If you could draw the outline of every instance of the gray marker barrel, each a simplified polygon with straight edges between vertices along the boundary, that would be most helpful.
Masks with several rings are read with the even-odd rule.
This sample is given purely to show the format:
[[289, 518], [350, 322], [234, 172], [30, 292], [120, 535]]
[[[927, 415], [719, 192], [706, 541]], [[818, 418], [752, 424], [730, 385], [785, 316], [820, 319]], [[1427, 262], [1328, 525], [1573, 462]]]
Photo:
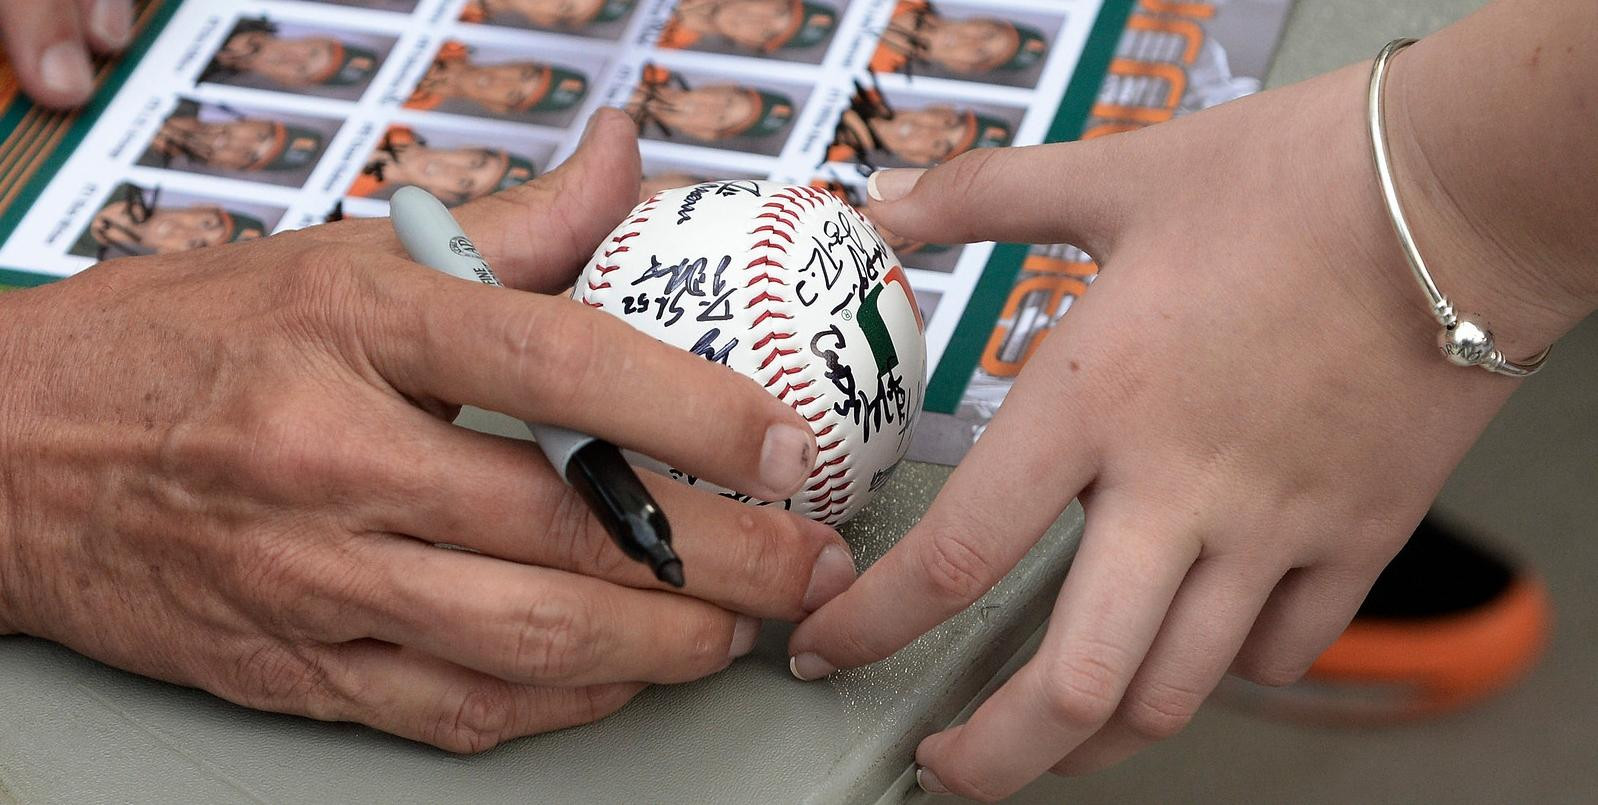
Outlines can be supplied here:
[[[390, 199], [391, 223], [402, 243], [415, 262], [456, 277], [498, 287], [503, 285], [444, 205], [427, 191], [408, 185], [396, 191]], [[526, 422], [527, 426], [543, 452], [559, 473], [565, 477], [572, 456], [583, 447], [594, 441], [594, 437], [560, 427]]]

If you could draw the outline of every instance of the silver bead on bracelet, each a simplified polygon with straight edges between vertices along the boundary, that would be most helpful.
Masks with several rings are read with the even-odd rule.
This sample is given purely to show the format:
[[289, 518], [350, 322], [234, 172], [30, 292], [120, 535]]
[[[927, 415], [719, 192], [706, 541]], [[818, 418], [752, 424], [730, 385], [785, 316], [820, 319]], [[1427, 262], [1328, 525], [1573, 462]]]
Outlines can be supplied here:
[[1411, 230], [1400, 204], [1394, 181], [1384, 123], [1385, 113], [1383, 89], [1389, 64], [1395, 54], [1417, 40], [1402, 37], [1388, 43], [1375, 59], [1368, 87], [1368, 121], [1376, 170], [1386, 209], [1407, 261], [1418, 284], [1430, 299], [1434, 316], [1443, 329], [1438, 338], [1438, 347], [1449, 361], [1460, 366], [1478, 366], [1493, 373], [1517, 377], [1529, 376], [1541, 368], [1551, 351], [1551, 345], [1530, 359], [1520, 362], [1508, 360], [1496, 347], [1492, 333], [1474, 318], [1459, 317], [1450, 301], [1438, 290], [1418, 250]]

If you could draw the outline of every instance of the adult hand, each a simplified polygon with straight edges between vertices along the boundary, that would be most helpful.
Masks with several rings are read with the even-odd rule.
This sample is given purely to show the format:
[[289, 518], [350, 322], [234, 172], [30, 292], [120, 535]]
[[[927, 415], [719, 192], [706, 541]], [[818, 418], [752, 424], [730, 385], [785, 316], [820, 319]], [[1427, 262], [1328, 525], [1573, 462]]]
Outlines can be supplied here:
[[121, 51], [131, 40], [133, 20], [132, 0], [7, 0], [0, 4], [0, 36], [12, 68], [23, 90], [41, 105], [58, 108], [74, 107], [88, 101], [93, 89], [89, 52], [111, 54]]
[[[209, 691], [250, 707], [364, 724], [457, 751], [478, 751], [513, 737], [598, 719], [621, 706], [645, 683], [687, 681], [717, 671], [752, 648], [760, 617], [797, 620], [854, 579], [849, 550], [833, 530], [784, 512], [749, 507], [654, 476], [649, 485], [673, 520], [677, 549], [688, 567], [686, 595], [663, 590], [646, 567], [625, 558], [533, 445], [451, 426], [455, 405], [471, 404], [590, 432], [757, 497], [784, 498], [804, 481], [816, 448], [806, 423], [751, 380], [638, 333], [617, 319], [559, 297], [503, 290], [451, 278], [407, 261], [386, 220], [344, 222], [186, 254], [113, 260], [55, 285], [0, 296], [0, 629], [45, 637], [120, 668]], [[638, 149], [626, 115], [609, 110], [596, 116], [583, 146], [566, 165], [537, 181], [458, 209], [464, 227], [513, 286], [547, 293], [568, 287], [578, 267], [636, 200]]]
[[[806, 620], [790, 638], [795, 674], [807, 679], [881, 659], [977, 599], [1012, 567], [1074, 497], [1086, 508], [1086, 529], [1038, 653], [963, 724], [924, 739], [916, 754], [924, 787], [989, 800], [1007, 796], [1046, 771], [1078, 773], [1099, 769], [1181, 729], [1227, 671], [1273, 686], [1294, 681], [1346, 626], [1378, 572], [1406, 539], [1463, 453], [1513, 390], [1517, 381], [1448, 365], [1434, 347], [1437, 330], [1401, 256], [1380, 202], [1364, 127], [1364, 64], [1319, 79], [1134, 133], [1077, 143], [973, 152], [928, 172], [894, 171], [875, 175], [871, 215], [896, 233], [916, 240], [1066, 242], [1081, 245], [1101, 263], [1099, 278], [1027, 365], [995, 418], [917, 527], [844, 593]], [[1546, 301], [1561, 298], [1557, 284], [1503, 267], [1526, 264], [1477, 223], [1494, 218], [1451, 209], [1412, 139], [1399, 137], [1396, 164], [1406, 166], [1424, 248], [1463, 310], [1480, 310], [1502, 325], [1500, 344], [1511, 357], [1531, 355], [1581, 318]]]

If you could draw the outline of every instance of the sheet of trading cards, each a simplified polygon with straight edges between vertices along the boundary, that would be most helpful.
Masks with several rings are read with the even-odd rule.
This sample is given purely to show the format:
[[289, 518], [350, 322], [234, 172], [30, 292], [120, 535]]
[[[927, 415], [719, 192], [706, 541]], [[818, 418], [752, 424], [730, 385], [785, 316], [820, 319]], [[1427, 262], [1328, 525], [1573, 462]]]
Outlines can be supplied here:
[[[713, 178], [763, 178], [813, 184], [862, 205], [866, 176], [875, 168], [933, 165], [975, 148], [1027, 144], [1114, 132], [1249, 90], [1231, 80], [1225, 56], [1207, 32], [1221, 6], [1277, 7], [1276, 32], [1289, 0], [1137, 0], [1080, 0], [142, 0], [136, 4], [139, 35], [125, 58], [98, 68], [103, 90], [85, 113], [70, 118], [33, 108], [0, 79], [0, 284], [31, 285], [67, 276], [114, 256], [175, 252], [313, 225], [335, 216], [383, 217], [393, 190], [414, 183], [454, 205], [530, 180], [570, 155], [591, 112], [602, 105], [624, 108], [639, 126], [645, 177], [643, 194]], [[905, 266], [925, 316], [931, 373], [927, 409], [947, 415], [971, 406], [969, 382], [1006, 378], [1068, 303], [1072, 290], [1028, 284], [1025, 246], [917, 244], [884, 231]], [[1041, 273], [1089, 282], [1091, 267], [1080, 254], [1037, 253], [1052, 262]]]

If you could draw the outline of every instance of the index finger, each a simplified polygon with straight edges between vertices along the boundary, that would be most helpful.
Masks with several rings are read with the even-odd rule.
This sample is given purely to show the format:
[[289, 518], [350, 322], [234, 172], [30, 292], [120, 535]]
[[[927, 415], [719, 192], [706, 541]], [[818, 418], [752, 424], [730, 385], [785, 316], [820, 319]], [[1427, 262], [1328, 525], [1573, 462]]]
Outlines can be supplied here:
[[[804, 621], [790, 638], [791, 671], [802, 679], [815, 679], [839, 668], [863, 665], [884, 658], [977, 600], [1011, 570], [1091, 478], [1095, 467], [1085, 439], [1073, 434], [1070, 399], [1054, 376], [1041, 370], [1023, 374], [985, 433], [955, 471], [923, 520], [846, 590]], [[1058, 423], [1064, 411], [1067, 421], [1050, 429], [1067, 435], [1062, 442], [1040, 437], [1038, 423]], [[1049, 361], [1034, 361], [1033, 365], [1045, 370]]]
[[793, 410], [746, 376], [640, 333], [617, 318], [565, 298], [527, 293], [471, 283], [398, 260], [381, 267], [382, 296], [371, 321], [363, 323], [362, 339], [367, 358], [382, 377], [407, 396], [495, 410], [528, 421], [562, 426], [612, 441], [724, 486], [764, 499], [780, 500], [796, 492], [811, 470], [817, 448], [812, 428]]
[[1112, 232], [1129, 187], [1135, 187], [1143, 166], [1116, 157], [1136, 133], [1098, 140], [1019, 147], [975, 149], [928, 170], [898, 169], [877, 172], [870, 177], [868, 216], [896, 234], [915, 240], [936, 243], [999, 241], [1031, 243], [1071, 243], [1101, 257], [1106, 234]]

